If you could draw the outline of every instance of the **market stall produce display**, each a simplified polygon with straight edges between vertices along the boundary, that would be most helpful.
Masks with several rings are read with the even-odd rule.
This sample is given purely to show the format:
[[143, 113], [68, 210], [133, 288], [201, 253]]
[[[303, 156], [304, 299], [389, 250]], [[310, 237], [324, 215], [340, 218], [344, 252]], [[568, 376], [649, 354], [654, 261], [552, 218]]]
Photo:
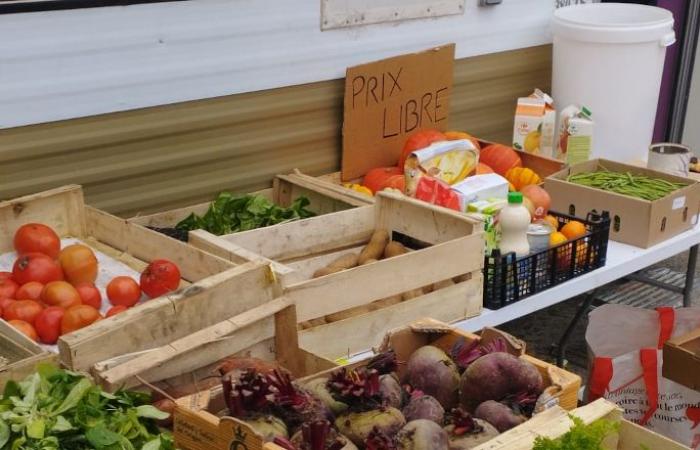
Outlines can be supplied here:
[[200, 230], [190, 233], [190, 244], [219, 256], [233, 260], [258, 254], [259, 261], [270, 263], [285, 289], [284, 293], [297, 304], [299, 322], [303, 324], [300, 339], [304, 347], [332, 359], [365, 350], [377, 344], [376, 339], [391, 328], [428, 316], [441, 320], [452, 321], [478, 314], [481, 309], [481, 270], [483, 262], [483, 235], [480, 222], [458, 213], [397, 194], [381, 192], [375, 204], [294, 222], [218, 237]]
[[366, 204], [368, 196], [355, 191], [348, 194], [325, 188], [313, 177], [301, 177], [293, 175], [277, 175], [273, 180], [273, 187], [247, 194], [220, 193], [217, 198], [212, 201], [148, 215], [139, 215], [128, 220], [133, 223], [151, 228], [183, 241], [187, 241], [187, 231], [202, 229], [217, 235], [247, 230], [338, 211]]
[[[163, 287], [159, 276], [146, 276], [141, 283], [140, 274], [155, 260], [164, 259], [175, 263], [180, 273], [180, 290], [146, 301], [139, 305], [86, 327], [63, 335], [58, 340], [61, 363], [72, 369], [87, 370], [97, 362], [139, 351], [177, 339], [221, 320], [222, 315], [231, 316], [246, 310], [265, 299], [241, 294], [237, 302], [229, 302], [230, 286], [226, 284], [233, 274], [246, 272], [256, 266], [243, 264], [239, 266], [201, 251], [157, 233], [134, 225], [85, 205], [82, 190], [77, 186], [68, 186], [0, 203], [0, 221], [3, 225], [0, 237], [0, 248], [3, 254], [9, 255], [9, 268], [17, 259], [13, 254], [15, 233], [23, 224], [36, 223], [47, 225], [62, 239], [78, 240], [98, 257], [97, 285], [103, 290], [114, 276], [128, 273], [133, 283], [159, 292]], [[9, 366], [3, 365], [0, 369], [3, 378], [27, 373], [40, 357], [40, 352], [21, 352], [24, 358], [16, 358]], [[56, 296], [56, 302], [75, 301], [75, 290], [80, 295], [83, 288], [68, 288], [69, 283], [59, 285], [62, 294], [68, 292], [69, 296]], [[22, 270], [21, 281], [25, 281], [26, 270], [32, 267], [19, 262], [17, 270]], [[104, 314], [109, 301], [106, 291], [101, 291]], [[79, 301], [96, 301], [84, 291]], [[27, 286], [26, 295], [42, 295]], [[114, 265], [119, 268], [118, 273], [104, 271]], [[94, 276], [93, 264], [88, 264], [90, 277]], [[103, 285], [99, 280], [105, 273], [107, 277]], [[11, 339], [21, 343], [13, 333]], [[129, 303], [134, 299], [126, 298]]]
[[[483, 418], [475, 417], [481, 414], [477, 408], [459, 394], [474, 377], [489, 386], [495, 383], [500, 391], [482, 395], [482, 403], [499, 399], [497, 403], [515, 414], [529, 415], [553, 402], [572, 409], [576, 404], [576, 392], [581, 382], [577, 376], [525, 355], [523, 342], [495, 330], [488, 330], [480, 337], [453, 329], [443, 323], [427, 320], [388, 334], [379, 354], [356, 365], [331, 369], [293, 381], [278, 367], [244, 368], [222, 375], [221, 386], [178, 400], [175, 412], [175, 440], [183, 450], [226, 449], [236, 445], [260, 449], [266, 440], [265, 448], [297, 450], [301, 448], [345, 448], [392, 449], [395, 441], [406, 448], [427, 449], [447, 449], [448, 442], [466, 449], [495, 437], [499, 432]], [[490, 374], [479, 369], [468, 369], [481, 361], [495, 356], [500, 359], [513, 358], [518, 363], [505, 363], [502, 380], [489, 379]], [[301, 443], [304, 434], [309, 435], [313, 429], [318, 440], [336, 441], [349, 447], [306, 447]], [[509, 381], [519, 364], [532, 370], [532, 381]], [[436, 439], [441, 443], [439, 447], [430, 446]], [[497, 367], [487, 360], [484, 365]], [[440, 373], [433, 372], [444, 365]], [[504, 416], [496, 414], [491, 420]]]

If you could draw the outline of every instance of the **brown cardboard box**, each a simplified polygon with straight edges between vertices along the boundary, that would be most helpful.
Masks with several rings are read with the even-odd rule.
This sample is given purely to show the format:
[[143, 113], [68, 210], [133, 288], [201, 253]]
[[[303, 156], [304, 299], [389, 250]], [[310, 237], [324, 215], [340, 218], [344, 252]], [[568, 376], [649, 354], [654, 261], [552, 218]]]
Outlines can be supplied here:
[[700, 392], [700, 328], [689, 333], [669, 340], [664, 344], [663, 351], [663, 367], [662, 371], [663, 377], [683, 385]]
[[[596, 159], [572, 166], [552, 175], [545, 180], [545, 188], [552, 198], [551, 209], [555, 211], [579, 215], [584, 215], [594, 209], [598, 211], [606, 210], [610, 212], [611, 222], [610, 239], [639, 247], [646, 248], [670, 238], [693, 227], [700, 212], [700, 183], [695, 180], [676, 176], [643, 168], [602, 159]], [[584, 172], [591, 172], [604, 169], [619, 172], [629, 172], [686, 184], [687, 186], [665, 197], [655, 201], [648, 201], [571, 183], [565, 180], [569, 175]]]

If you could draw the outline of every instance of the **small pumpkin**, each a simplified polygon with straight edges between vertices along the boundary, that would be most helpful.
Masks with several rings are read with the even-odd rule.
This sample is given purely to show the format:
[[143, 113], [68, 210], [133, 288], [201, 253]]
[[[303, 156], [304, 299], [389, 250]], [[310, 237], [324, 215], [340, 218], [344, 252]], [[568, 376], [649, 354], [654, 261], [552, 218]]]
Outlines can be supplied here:
[[390, 189], [394, 189], [398, 190], [403, 193], [405, 192], [406, 182], [405, 175], [393, 175], [386, 179], [384, 183], [381, 186], [380, 190]]
[[480, 150], [481, 147], [479, 141], [473, 136], [465, 132], [459, 131], [448, 131], [444, 133], [447, 140], [451, 141], [454, 140], [458, 140], [465, 139], [470, 140], [477, 150]]
[[522, 167], [522, 160], [516, 151], [510, 147], [500, 144], [492, 144], [485, 147], [481, 150], [479, 158], [481, 162], [487, 165], [497, 173], [504, 177], [509, 170], [515, 167]]
[[494, 171], [492, 168], [485, 164], [480, 162], [481, 163], [478, 163], [476, 168], [475, 171], [475, 175], [479, 175], [486, 174], [494, 173]]
[[381, 167], [369, 170], [364, 176], [362, 184], [370, 190], [374, 194], [378, 191], [382, 190], [388, 179], [393, 176], [400, 175], [403, 177], [403, 168], [397, 167]]
[[542, 180], [531, 168], [515, 167], [510, 169], [506, 172], [505, 177], [513, 186], [518, 191], [522, 190], [525, 186], [541, 184]]

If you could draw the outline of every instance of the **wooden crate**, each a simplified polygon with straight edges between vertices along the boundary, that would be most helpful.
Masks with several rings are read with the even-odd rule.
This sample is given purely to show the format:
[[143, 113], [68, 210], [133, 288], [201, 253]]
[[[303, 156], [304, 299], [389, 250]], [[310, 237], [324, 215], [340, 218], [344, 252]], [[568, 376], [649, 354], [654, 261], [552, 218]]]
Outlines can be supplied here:
[[650, 450], [691, 450], [685, 446], [645, 428], [623, 419], [621, 410], [615, 404], [603, 399], [599, 399], [592, 403], [572, 411], [567, 411], [558, 407], [551, 408], [535, 416], [528, 421], [514, 428], [475, 448], [474, 450], [532, 450], [535, 439], [540, 436], [555, 438], [565, 434], [570, 428], [572, 424], [569, 414], [581, 418], [583, 422], [588, 424], [601, 419], [619, 422], [620, 426], [618, 433], [606, 439], [603, 446], [607, 450], [640, 450], [646, 448]]
[[[484, 243], [481, 223], [462, 214], [397, 194], [381, 192], [375, 204], [295, 222], [218, 237], [200, 230], [190, 233], [190, 243], [207, 251], [232, 260], [256, 254], [264, 261], [271, 263], [285, 288], [285, 294], [296, 302], [299, 321], [304, 324], [300, 339], [303, 347], [325, 357], [335, 358], [371, 348], [389, 330], [426, 316], [449, 322], [478, 315], [482, 306], [482, 275]], [[427, 246], [403, 255], [318, 278], [311, 278], [314, 272], [347, 251], [359, 252], [375, 229], [387, 229], [395, 237], [406, 236]], [[453, 284], [407, 300], [384, 301], [412, 290], [446, 281], [457, 280]]]
[[[231, 417], [220, 418], [211, 413], [224, 408], [221, 388], [218, 386], [178, 400], [174, 416], [175, 423], [174, 434], [177, 446], [183, 450], [227, 450], [231, 448], [240, 448], [274, 450], [281, 450], [280, 446], [263, 442], [262, 438], [243, 422]], [[291, 300], [282, 298], [265, 307], [268, 313], [275, 313], [276, 333], [275, 342], [285, 343], [275, 348], [286, 348], [286, 356], [277, 355], [277, 360], [283, 363], [296, 363], [290, 370], [299, 377], [299, 382], [303, 383], [321, 377], [326, 377], [338, 367], [328, 361], [300, 348], [290, 331], [294, 313], [292, 309], [288, 309]], [[395, 349], [399, 360], [406, 361], [412, 352], [423, 345], [432, 344], [449, 351], [457, 340], [463, 337], [469, 342], [481, 337], [455, 329], [446, 324], [430, 319], [424, 319], [409, 326], [395, 330], [385, 335], [382, 347]], [[526, 355], [520, 356], [534, 364], [542, 374], [548, 386], [558, 386], [556, 397], [562, 405], [571, 409], [576, 406], [576, 397], [580, 381], [579, 377], [564, 370]], [[515, 348], [525, 350], [516, 339], [508, 338]], [[354, 364], [350, 367], [356, 367], [366, 364], [367, 359]], [[294, 352], [301, 352], [295, 357]]]
[[[335, 172], [315, 177], [300, 172], [297, 169], [294, 174], [288, 176], [297, 183], [303, 182], [320, 181], [320, 186], [327, 190], [333, 191], [338, 195], [344, 195], [369, 204], [374, 203], [374, 197], [367, 196], [344, 186], [340, 172]], [[564, 166], [563, 162], [558, 160], [532, 154], [519, 150], [514, 149], [520, 156], [524, 167], [530, 168], [543, 179], [562, 170]], [[362, 178], [349, 181], [351, 183], [362, 184]], [[482, 147], [491, 143], [490, 142], [481, 141]]]
[[[579, 376], [546, 362], [525, 354], [525, 343], [503, 332], [490, 328], [484, 329], [480, 335], [470, 333], [433, 319], [421, 319], [410, 324], [390, 331], [386, 334], [378, 349], [382, 351], [393, 349], [396, 353], [398, 361], [407, 361], [412, 353], [422, 346], [431, 345], [438, 347], [448, 354], [458, 340], [463, 339], [468, 344], [477, 340], [486, 343], [498, 337], [504, 337], [509, 344], [509, 351], [535, 366], [542, 376], [545, 386], [553, 397], [562, 408], [569, 410], [576, 408], [578, 400], [578, 391], [581, 385], [581, 380]], [[305, 378], [301, 381], [308, 381], [320, 377], [328, 377], [333, 369], [328, 370]], [[405, 365], [399, 365], [398, 376], [402, 378]], [[365, 361], [357, 362], [353, 367], [364, 365]]]
[[48, 352], [40, 346], [3, 320], [0, 320], [0, 391], [8, 380], [20, 380], [30, 374], [38, 363], [56, 360], [57, 355]]
[[142, 271], [153, 258], [167, 258], [179, 266], [183, 281], [180, 289], [165, 296], [147, 301], [122, 313], [61, 337], [58, 343], [61, 364], [73, 370], [88, 370], [97, 362], [163, 345], [247, 310], [266, 302], [271, 298], [259, 295], [261, 290], [280, 291], [268, 267], [252, 263], [238, 265], [162, 235], [85, 205], [82, 190], [79, 186], [68, 186], [0, 203], [0, 252], [12, 251], [12, 241], [15, 230], [24, 223], [37, 222], [51, 226], [60, 236], [77, 238], [94, 249], [119, 261], [137, 271]]
[[[353, 194], [361, 194], [354, 192], [347, 194], [334, 188], [328, 188], [322, 183], [312, 177], [300, 177], [292, 175], [277, 175], [273, 180], [273, 187], [251, 193], [262, 196], [283, 207], [289, 207], [298, 196], [305, 196], [310, 202], [308, 209], [320, 215], [348, 209], [353, 207], [367, 205], [368, 195], [364, 199]], [[129, 219], [129, 222], [148, 227], [172, 228], [179, 222], [187, 217], [192, 213], [203, 215], [208, 209], [211, 202], [206, 202], [198, 204], [153, 214], [136, 216]]]
[[[226, 327], [237, 353], [252, 354], [267, 360], [275, 360], [282, 366], [290, 370], [295, 377], [300, 377], [337, 367], [332, 362], [301, 349], [298, 344], [296, 325], [296, 315], [294, 303], [288, 297], [280, 297], [262, 306], [233, 318], [217, 327]], [[217, 386], [177, 400], [174, 415], [174, 436], [177, 447], [182, 450], [227, 450], [235, 448], [277, 450], [282, 449], [274, 444], [265, 444], [262, 438], [243, 422], [232, 417], [219, 418], [215, 413], [225, 408], [221, 386]], [[215, 333], [213, 328], [195, 337], [200, 350], [205, 350], [207, 340], [204, 333]], [[267, 350], [261, 354], [256, 349], [262, 345]]]

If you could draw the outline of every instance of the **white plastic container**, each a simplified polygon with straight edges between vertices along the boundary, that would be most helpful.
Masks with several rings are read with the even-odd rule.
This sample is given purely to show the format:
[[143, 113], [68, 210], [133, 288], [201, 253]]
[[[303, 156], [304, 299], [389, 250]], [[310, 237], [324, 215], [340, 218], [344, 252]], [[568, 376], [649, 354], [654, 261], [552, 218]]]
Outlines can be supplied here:
[[596, 3], [566, 7], [556, 10], [552, 22], [553, 44], [553, 96], [560, 105], [583, 104], [596, 113], [596, 133], [591, 158], [605, 158], [633, 164], [645, 163], [652, 137], [667, 46], [676, 42], [671, 11], [646, 5], [611, 3]]
[[500, 229], [500, 235], [499, 248], [503, 255], [514, 251], [517, 257], [527, 256], [530, 251], [529, 241], [527, 236], [528, 228], [531, 222], [531, 217], [529, 211], [523, 204], [523, 195], [519, 192], [512, 192], [508, 194], [508, 204], [500, 211], [498, 221]]

